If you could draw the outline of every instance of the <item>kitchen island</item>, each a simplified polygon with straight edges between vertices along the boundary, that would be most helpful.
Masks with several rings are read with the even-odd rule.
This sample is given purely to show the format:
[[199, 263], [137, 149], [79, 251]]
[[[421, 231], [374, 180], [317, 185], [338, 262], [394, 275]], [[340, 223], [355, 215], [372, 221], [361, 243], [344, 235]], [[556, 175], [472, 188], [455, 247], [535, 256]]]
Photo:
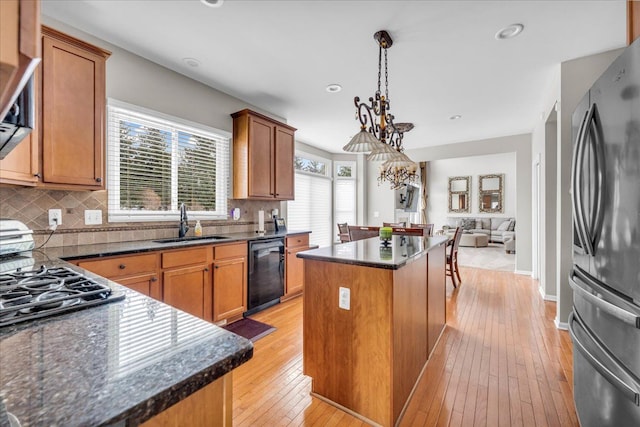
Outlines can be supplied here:
[[377, 237], [303, 252], [297, 256], [303, 258], [305, 275], [303, 345], [304, 373], [312, 378], [312, 394], [346, 410], [372, 424], [391, 426], [398, 422], [430, 355], [444, 329], [445, 321], [445, 253], [446, 237], [424, 237], [394, 236], [386, 247]]
[[253, 345], [247, 340], [207, 322], [60, 260], [52, 259], [37, 251], [33, 253], [35, 270], [42, 264], [72, 268], [112, 288], [113, 292], [125, 294], [125, 299], [52, 317], [0, 327], [0, 404], [24, 426], [82, 426], [231, 425], [231, 371], [252, 357]]

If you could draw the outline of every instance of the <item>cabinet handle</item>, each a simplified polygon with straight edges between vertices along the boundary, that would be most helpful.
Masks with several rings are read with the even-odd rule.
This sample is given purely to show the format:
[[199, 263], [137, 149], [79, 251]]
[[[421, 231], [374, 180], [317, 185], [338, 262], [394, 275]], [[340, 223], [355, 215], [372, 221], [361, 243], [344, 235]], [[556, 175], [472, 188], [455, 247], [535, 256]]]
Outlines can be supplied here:
[[217, 265], [214, 266], [216, 267], [214, 268], [219, 269], [219, 266]]
[[206, 266], [204, 269], [205, 272], [208, 272], [209, 270], [208, 266], [207, 268]]
[[99, 183], [100, 183], [102, 182], [102, 178], [101, 177], [97, 177], [96, 179], [95, 177], [95, 181]]
[[41, 174], [40, 173], [36, 173], [32, 176], [39, 178], [41, 178]]
[[126, 265], [124, 264], [120, 264], [119, 267], [119, 269], [124, 270], [126, 267]]
[[151, 280], [151, 282], [157, 282], [158, 278], [157, 280], [157, 277], [152, 277]]
[[288, 253], [289, 255], [293, 253], [291, 251], [287, 251], [287, 255]]

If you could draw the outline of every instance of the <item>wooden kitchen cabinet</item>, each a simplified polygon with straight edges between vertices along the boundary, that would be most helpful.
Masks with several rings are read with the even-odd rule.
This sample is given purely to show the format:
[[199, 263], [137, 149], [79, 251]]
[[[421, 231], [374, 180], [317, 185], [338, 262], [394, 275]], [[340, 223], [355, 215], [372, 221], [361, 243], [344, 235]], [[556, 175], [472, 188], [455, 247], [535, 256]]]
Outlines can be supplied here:
[[166, 251], [161, 254], [162, 262], [163, 302], [184, 311], [208, 321], [212, 321], [212, 302], [213, 298], [212, 291], [211, 269], [213, 250], [211, 246], [205, 246], [180, 250]]
[[213, 321], [217, 322], [225, 320], [230, 321], [240, 318], [247, 308], [247, 243], [243, 242], [229, 245], [217, 246], [214, 249], [215, 256], [213, 274]]
[[104, 189], [105, 181], [105, 105], [106, 101], [105, 84], [105, 68], [110, 52], [42, 25], [42, 50], [41, 79], [42, 95], [40, 104], [41, 182], [42, 186], [49, 188], [88, 190], [97, 190]]
[[78, 266], [99, 275], [158, 300], [162, 300], [162, 284], [159, 279], [158, 268], [158, 255], [156, 252], [140, 255], [135, 255], [83, 260], [76, 262]]
[[640, 1], [636, 0], [627, 0], [627, 16], [628, 20], [627, 27], [627, 31], [628, 35], [627, 40], [629, 45], [640, 36]]
[[233, 151], [234, 175], [233, 190], [234, 198], [240, 199], [294, 200], [294, 172], [295, 128], [279, 122], [258, 113], [246, 109], [233, 114]]
[[304, 286], [304, 265], [303, 260], [297, 257], [297, 253], [309, 249], [309, 234], [299, 234], [301, 235], [290, 236], [286, 238], [285, 249], [285, 293], [281, 300], [283, 301], [299, 295], [303, 292]]
[[19, 91], [20, 83], [24, 76], [32, 72], [37, 62], [33, 60], [41, 57], [40, 40], [40, 0], [0, 0], [0, 118], [4, 117], [10, 106], [8, 101]]
[[0, 160], [0, 184], [5, 184], [27, 186], [36, 186], [38, 182], [39, 170], [39, 163], [38, 159], [39, 155], [37, 129], [34, 129], [31, 133], [20, 142], [4, 159]]
[[433, 248], [427, 255], [427, 354], [431, 355], [446, 324], [446, 300], [445, 265], [445, 257], [446, 242], [437, 247]]

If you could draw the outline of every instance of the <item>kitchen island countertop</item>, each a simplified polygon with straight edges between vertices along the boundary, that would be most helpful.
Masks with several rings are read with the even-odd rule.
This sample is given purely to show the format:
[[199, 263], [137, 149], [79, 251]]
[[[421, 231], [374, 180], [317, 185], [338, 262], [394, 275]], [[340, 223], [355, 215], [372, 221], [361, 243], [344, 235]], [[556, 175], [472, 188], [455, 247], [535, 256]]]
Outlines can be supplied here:
[[127, 295], [124, 300], [80, 310], [62, 315], [0, 328], [0, 399], [10, 413], [17, 417], [23, 426], [84, 426], [119, 425], [136, 426], [228, 373], [252, 357], [253, 347], [251, 342], [214, 325], [60, 260], [56, 260], [34, 250], [35, 268], [42, 264], [49, 266], [63, 265], [77, 270]]

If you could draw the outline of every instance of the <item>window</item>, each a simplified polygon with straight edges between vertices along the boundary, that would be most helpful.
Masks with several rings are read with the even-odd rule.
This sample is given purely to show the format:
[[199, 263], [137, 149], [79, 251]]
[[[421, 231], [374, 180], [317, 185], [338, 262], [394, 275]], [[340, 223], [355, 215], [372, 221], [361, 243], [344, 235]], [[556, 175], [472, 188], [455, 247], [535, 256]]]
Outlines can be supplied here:
[[287, 228], [293, 230], [311, 230], [310, 243], [325, 246], [331, 245], [333, 232], [332, 224], [331, 191], [331, 178], [327, 175], [331, 169], [330, 160], [300, 153], [294, 157], [296, 174], [295, 181], [295, 200], [287, 202]]
[[109, 99], [108, 112], [107, 135], [108, 201], [109, 221], [138, 221], [173, 220], [178, 218], [179, 204], [184, 203], [192, 218], [215, 219], [226, 218], [228, 190], [230, 134], [201, 125]]
[[[335, 179], [334, 184], [335, 188], [334, 215], [336, 223], [347, 223], [351, 225], [356, 225], [356, 161], [336, 161], [334, 175]], [[337, 233], [334, 238], [337, 240]]]

